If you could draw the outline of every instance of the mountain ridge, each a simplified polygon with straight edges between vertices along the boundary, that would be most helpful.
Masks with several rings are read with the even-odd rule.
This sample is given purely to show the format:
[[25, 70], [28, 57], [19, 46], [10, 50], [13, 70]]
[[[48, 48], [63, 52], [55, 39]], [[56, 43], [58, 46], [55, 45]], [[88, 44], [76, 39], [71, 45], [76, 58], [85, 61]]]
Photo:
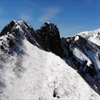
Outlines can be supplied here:
[[99, 43], [100, 37], [100, 28], [99, 28], [95, 30], [82, 32], [78, 33], [79, 35], [84, 37], [88, 39], [90, 41], [98, 45], [99, 47], [100, 45], [100, 41]]
[[[58, 63], [59, 61], [63, 62], [60, 60], [56, 60], [59, 59], [63, 59], [66, 63], [66, 67], [72, 67], [74, 71], [75, 70], [77, 74], [79, 73], [86, 82], [99, 94], [100, 94], [100, 69], [99, 67], [100, 63], [99, 59], [100, 55], [100, 47], [91, 41], [81, 35], [77, 35], [72, 37], [62, 38], [61, 39], [59, 31], [57, 27], [57, 26], [52, 23], [47, 22], [43, 24], [43, 25], [40, 29], [36, 30], [35, 30], [29, 25], [26, 22], [22, 21], [18, 21], [12, 20], [8, 25], [4, 27], [0, 34], [0, 45], [1, 65], [0, 70], [1, 75], [0, 86], [4, 88], [6, 87], [6, 82], [2, 81], [5, 79], [4, 76], [7, 77], [6, 75], [2, 73], [2, 67], [7, 66], [4, 68], [6, 71], [6, 67], [13, 66], [8, 70], [6, 72], [8, 71], [10, 75], [9, 81], [7, 80], [8, 84], [9, 83], [11, 80], [12, 84], [18, 84], [13, 82], [10, 78], [17, 77], [16, 79], [20, 78], [20, 79], [25, 77], [22, 75], [29, 75], [25, 73], [26, 68], [29, 72], [32, 68], [38, 72], [34, 74], [33, 75], [31, 71], [32, 76], [37, 75], [39, 71], [40, 70], [35, 68], [34, 63], [36, 66], [40, 66], [39, 61], [44, 62], [42, 63], [48, 62], [46, 63], [49, 67], [49, 63], [51, 64], [50, 66], [56, 66], [54, 67], [57, 71], [56, 67], [60, 65], [59, 69], [63, 63]], [[54, 97], [61, 98], [62, 93], [61, 93], [59, 89], [55, 89], [53, 93]], [[49, 61], [45, 59], [46, 55], [46, 54], [50, 55], [51, 59], [47, 57]], [[57, 54], [53, 56], [55, 57], [53, 58], [51, 57], [52, 53]], [[76, 97], [77, 98], [84, 98], [81, 93], [81, 97], [77, 96]], [[47, 76], [49, 71], [49, 68], [46, 71], [45, 76], [47, 72]], [[9, 93], [7, 92], [3, 93], [5, 94], [1, 93], [0, 95], [4, 95], [8, 96], [4, 93]], [[41, 57], [46, 60], [45, 61], [41, 61]], [[78, 90], [77, 91], [76, 95], [80, 94]], [[62, 88], [69, 92], [71, 90], [66, 90], [66, 88]], [[38, 64], [35, 64], [35, 60], [37, 62], [38, 60]], [[49, 86], [53, 82], [49, 83], [49, 81], [48, 79]], [[27, 57], [31, 61], [26, 60]], [[50, 70], [55, 70], [50, 67]], [[18, 94], [15, 94], [16, 99]], [[42, 51], [46, 53], [41, 54]], [[11, 58], [14, 61], [12, 62], [11, 63]], [[27, 69], [29, 65], [31, 68]], [[45, 64], [41, 66], [45, 66], [47, 66]], [[65, 66], [64, 68], [63, 66], [64, 70], [66, 70]], [[61, 82], [59, 78], [57, 80]], [[68, 95], [64, 97], [68, 98]], [[67, 79], [68, 77], [63, 76]], [[71, 95], [70, 93], [70, 99], [71, 97], [72, 93]], [[74, 93], [73, 95], [74, 97], [75, 99], [75, 97]], [[96, 94], [93, 91], [94, 95]], [[13, 97], [12, 96], [10, 95], [12, 99]], [[8, 62], [9, 59], [10, 62], [9, 63]], [[6, 62], [9, 64], [5, 64]], [[12, 64], [14, 65], [14, 66], [10, 65]], [[44, 71], [46, 68], [44, 67]], [[57, 75], [59, 76], [59, 72]], [[11, 85], [12, 87], [13, 89], [13, 85]], [[25, 88], [26, 91], [26, 87], [22, 87]], [[44, 94], [43, 96], [40, 98], [43, 98]], [[8, 58], [7, 61], [6, 57]], [[30, 90], [29, 86], [28, 89]], [[59, 91], [60, 93], [56, 92]], [[34, 48], [38, 47], [37, 48], [37, 49]], [[57, 57], [54, 56], [58, 55], [57, 56]], [[39, 67], [38, 67], [38, 68], [42, 69]], [[58, 70], [61, 71], [61, 70], [62, 69]], [[12, 71], [13, 75], [11, 73]], [[71, 74], [71, 73], [72, 72], [68, 73]], [[9, 88], [8, 91], [10, 91]], [[40, 95], [36, 96], [39, 97], [39, 96]], [[9, 95], [8, 98], [10, 98]], [[90, 98], [92, 98], [91, 95]], [[5, 56], [2, 55], [4, 54]], [[26, 61], [27, 63], [24, 62]], [[61, 72], [60, 73], [62, 76]], [[92, 94], [87, 94], [90, 95]]]

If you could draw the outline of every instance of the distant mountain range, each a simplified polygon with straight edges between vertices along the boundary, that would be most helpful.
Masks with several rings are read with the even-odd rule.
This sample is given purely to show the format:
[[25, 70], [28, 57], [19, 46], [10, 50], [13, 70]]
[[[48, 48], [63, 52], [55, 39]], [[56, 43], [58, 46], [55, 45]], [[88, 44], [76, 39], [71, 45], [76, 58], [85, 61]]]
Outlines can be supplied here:
[[37, 100], [55, 100], [62, 99], [60, 100], [75, 99], [79, 99], [77, 100], [86, 99], [88, 100], [93, 99], [100, 99], [100, 29], [94, 30], [95, 31], [83, 32], [79, 33], [76, 35], [72, 37], [62, 37], [61, 39], [60, 35], [59, 30], [55, 24], [49, 22], [45, 22], [42, 27], [39, 28], [41, 29], [34, 30], [30, 25], [23, 21], [17, 21], [13, 20], [7, 25], [4, 28], [0, 33], [0, 100], [9, 100], [7, 99], [18, 100], [25, 99], [30, 100], [28, 99]]

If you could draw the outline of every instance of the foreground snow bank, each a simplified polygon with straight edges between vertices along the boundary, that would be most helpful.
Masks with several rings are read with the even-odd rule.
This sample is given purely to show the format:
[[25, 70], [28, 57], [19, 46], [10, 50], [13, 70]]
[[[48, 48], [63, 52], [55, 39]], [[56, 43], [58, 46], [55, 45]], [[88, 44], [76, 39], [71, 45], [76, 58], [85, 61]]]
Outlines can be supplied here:
[[60, 99], [64, 100], [71, 99], [88, 99], [86, 100], [95, 99], [100, 99], [100, 97], [95, 91], [90, 88], [88, 84], [84, 81], [78, 73], [64, 62], [61, 58], [49, 52], [47, 52], [43, 51], [31, 44], [25, 39], [23, 41], [23, 45], [19, 47], [21, 48], [18, 53], [14, 53], [14, 55], [4, 54], [0, 51], [0, 94], [0, 98], [1, 100], [5, 99], [6, 100], [10, 99], [14, 100], [31, 100], [29, 99], [36, 100], [55, 100]]

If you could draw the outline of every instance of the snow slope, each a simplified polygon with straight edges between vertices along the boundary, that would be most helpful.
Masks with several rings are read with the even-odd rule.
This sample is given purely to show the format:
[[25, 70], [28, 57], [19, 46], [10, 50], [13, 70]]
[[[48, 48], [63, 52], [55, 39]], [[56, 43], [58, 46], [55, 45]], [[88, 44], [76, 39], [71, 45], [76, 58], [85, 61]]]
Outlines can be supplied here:
[[100, 29], [96, 29], [98, 30], [88, 31], [87, 31], [79, 33], [78, 34], [84, 37], [90, 41], [98, 45], [99, 47], [100, 45]]
[[[59, 99], [64, 100], [70, 99], [73, 100], [73, 98], [76, 99], [80, 100], [83, 99], [91, 100], [92, 99], [96, 99], [94, 100], [100, 99], [100, 97], [84, 80], [77, 72], [77, 71], [73, 69], [68, 65], [59, 57], [50, 52], [47, 52], [40, 49], [35, 46], [28, 41], [21, 27], [19, 26], [20, 27], [16, 27], [20, 30], [15, 34], [16, 33], [4, 35], [0, 37], [0, 100], [23, 100], [21, 99], [28, 100], [55, 100]], [[12, 46], [11, 44], [12, 42]]]

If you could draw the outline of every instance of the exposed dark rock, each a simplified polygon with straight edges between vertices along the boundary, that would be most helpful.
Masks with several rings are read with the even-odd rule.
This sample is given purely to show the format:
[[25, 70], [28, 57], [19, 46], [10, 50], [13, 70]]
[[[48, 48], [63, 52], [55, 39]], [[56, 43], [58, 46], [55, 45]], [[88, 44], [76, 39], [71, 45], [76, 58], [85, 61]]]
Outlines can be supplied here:
[[10, 33], [14, 30], [11, 29], [14, 27], [15, 23], [15, 21], [11, 21], [8, 25], [4, 27], [5, 28], [1, 31], [0, 36], [2, 36]]
[[38, 30], [37, 31], [37, 32], [41, 37], [44, 43], [45, 43], [45, 47], [47, 47], [44, 49], [48, 50], [48, 49], [59, 56], [62, 57], [62, 52], [61, 43], [59, 31], [57, 27], [57, 26], [52, 23], [46, 22], [48, 23], [44, 23], [44, 25]]

